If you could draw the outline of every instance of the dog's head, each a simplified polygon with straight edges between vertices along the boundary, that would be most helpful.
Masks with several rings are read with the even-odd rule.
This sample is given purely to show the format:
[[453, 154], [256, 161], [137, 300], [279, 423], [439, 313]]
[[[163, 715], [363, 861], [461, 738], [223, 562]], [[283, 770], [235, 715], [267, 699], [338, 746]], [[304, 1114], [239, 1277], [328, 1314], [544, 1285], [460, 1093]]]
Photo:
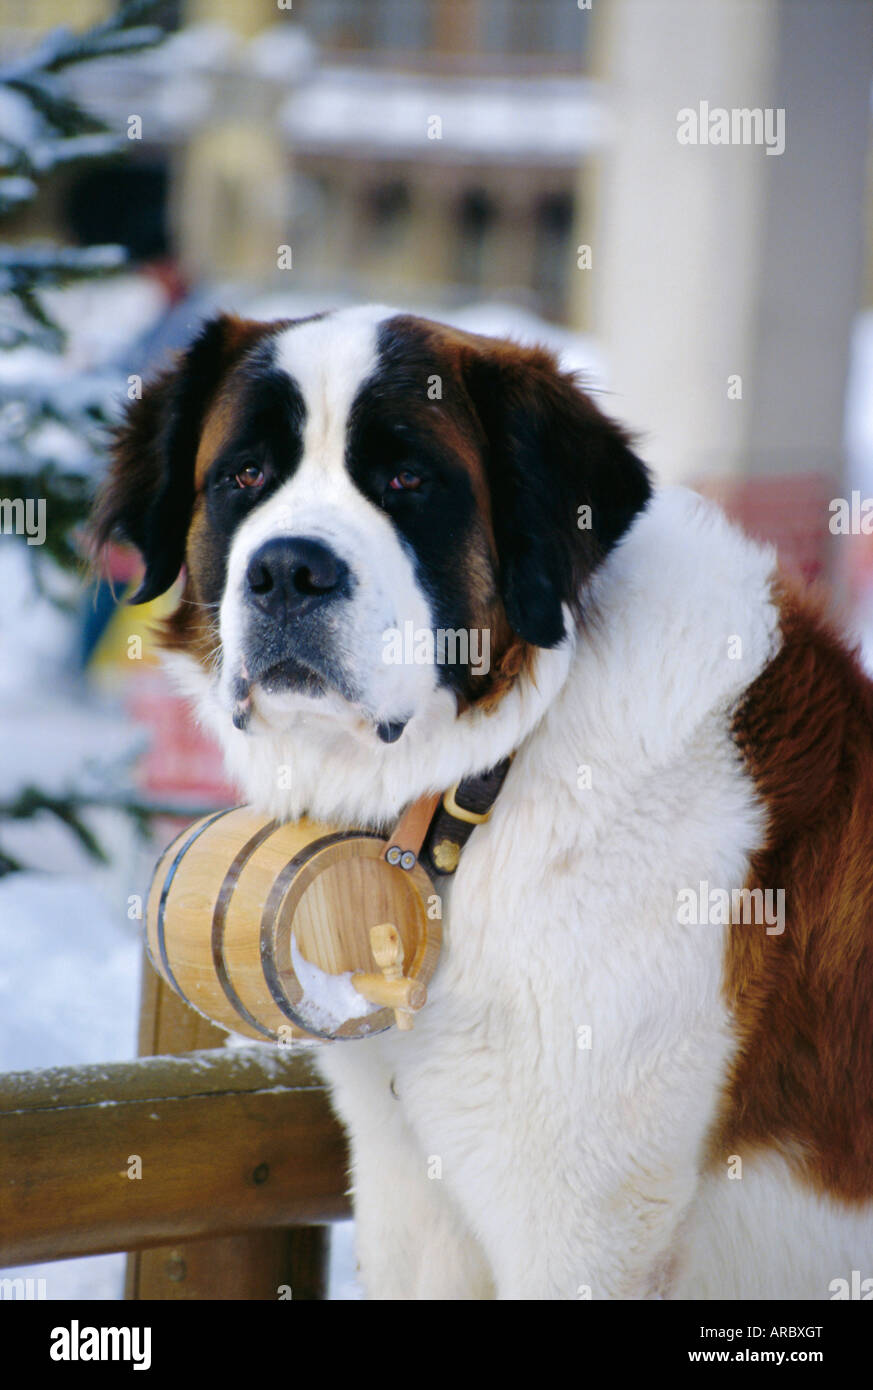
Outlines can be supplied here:
[[648, 500], [649, 479], [621, 430], [607, 420], [547, 351], [481, 337], [411, 316], [372, 309], [343, 311], [301, 320], [259, 323], [223, 316], [208, 323], [188, 351], [131, 406], [117, 439], [113, 465], [98, 505], [95, 528], [99, 543], [116, 534], [140, 548], [146, 572], [134, 603], [160, 595], [185, 571], [184, 597], [164, 631], [164, 643], [198, 662], [227, 721], [256, 730], [317, 712], [356, 726], [361, 736], [392, 743], [412, 720], [427, 720], [434, 701], [451, 698], [455, 713], [495, 707], [531, 665], [537, 649], [559, 646], [584, 609], [586, 582]]

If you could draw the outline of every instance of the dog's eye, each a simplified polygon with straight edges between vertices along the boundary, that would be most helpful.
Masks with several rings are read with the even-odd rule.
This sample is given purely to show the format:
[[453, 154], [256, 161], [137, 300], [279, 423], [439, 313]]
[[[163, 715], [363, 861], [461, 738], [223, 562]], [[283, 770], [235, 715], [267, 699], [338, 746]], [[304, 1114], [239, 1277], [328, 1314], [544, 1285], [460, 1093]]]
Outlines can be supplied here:
[[238, 488], [256, 488], [261, 486], [264, 482], [264, 475], [263, 470], [254, 464], [248, 465], [235, 475], [234, 480]]
[[405, 490], [416, 490], [421, 486], [422, 478], [409, 470], [403, 470], [393, 477], [388, 484], [389, 488], [396, 491]]

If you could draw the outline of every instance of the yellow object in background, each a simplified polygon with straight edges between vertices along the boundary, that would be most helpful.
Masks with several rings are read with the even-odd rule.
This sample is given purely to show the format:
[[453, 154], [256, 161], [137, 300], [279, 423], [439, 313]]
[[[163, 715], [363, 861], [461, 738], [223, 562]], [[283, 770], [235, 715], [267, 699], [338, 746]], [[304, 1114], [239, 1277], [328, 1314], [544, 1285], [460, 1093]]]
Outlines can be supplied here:
[[145, 604], [132, 606], [122, 596], [97, 645], [89, 665], [91, 671], [98, 678], [109, 675], [115, 678], [134, 672], [138, 665], [156, 666], [158, 659], [155, 629], [159, 621], [169, 616], [178, 604], [182, 586], [181, 578], [168, 592]]

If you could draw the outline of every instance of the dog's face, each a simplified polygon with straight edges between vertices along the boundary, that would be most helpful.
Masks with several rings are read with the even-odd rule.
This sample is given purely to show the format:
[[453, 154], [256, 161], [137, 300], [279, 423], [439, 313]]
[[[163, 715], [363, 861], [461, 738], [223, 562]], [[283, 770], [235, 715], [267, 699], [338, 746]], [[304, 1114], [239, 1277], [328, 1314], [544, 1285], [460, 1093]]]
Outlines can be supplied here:
[[198, 661], [227, 717], [237, 728], [286, 725], [301, 713], [319, 711], [388, 744], [448, 694], [460, 715], [472, 706], [493, 708], [524, 672], [535, 649], [559, 645], [581, 607], [585, 582], [649, 498], [649, 479], [624, 438], [545, 351], [483, 338], [409, 316], [369, 308], [271, 324], [221, 317], [207, 324], [188, 352], [129, 409], [97, 512], [98, 542], [117, 532], [140, 548], [147, 571], [134, 603], [164, 593], [185, 565], [184, 597], [165, 630], [164, 643]]

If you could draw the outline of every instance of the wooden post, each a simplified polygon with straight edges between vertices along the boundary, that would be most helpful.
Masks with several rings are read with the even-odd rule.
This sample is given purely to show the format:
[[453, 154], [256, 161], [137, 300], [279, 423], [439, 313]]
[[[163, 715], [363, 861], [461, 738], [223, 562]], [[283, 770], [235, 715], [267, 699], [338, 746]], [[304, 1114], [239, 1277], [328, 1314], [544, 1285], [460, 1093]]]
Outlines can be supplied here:
[[[185, 1241], [169, 1246], [139, 1251], [128, 1256], [124, 1297], [129, 1299], [186, 1300], [277, 1300], [283, 1287], [290, 1288], [293, 1300], [325, 1298], [329, 1249], [329, 1229], [318, 1226], [261, 1231], [197, 1241]], [[144, 958], [139, 1038], [139, 1055], [179, 1053], [223, 1046], [228, 1035], [186, 1005], [156, 974], [148, 959]], [[222, 1155], [216, 1151], [215, 1164], [222, 1162]]]
[[188, 1242], [155, 1250], [145, 1250], [129, 1258], [126, 1298], [144, 1300], [261, 1300], [289, 1298], [294, 1301], [325, 1300], [327, 1293], [327, 1269], [329, 1246], [329, 1227], [304, 1227], [297, 1229], [268, 1230]]

